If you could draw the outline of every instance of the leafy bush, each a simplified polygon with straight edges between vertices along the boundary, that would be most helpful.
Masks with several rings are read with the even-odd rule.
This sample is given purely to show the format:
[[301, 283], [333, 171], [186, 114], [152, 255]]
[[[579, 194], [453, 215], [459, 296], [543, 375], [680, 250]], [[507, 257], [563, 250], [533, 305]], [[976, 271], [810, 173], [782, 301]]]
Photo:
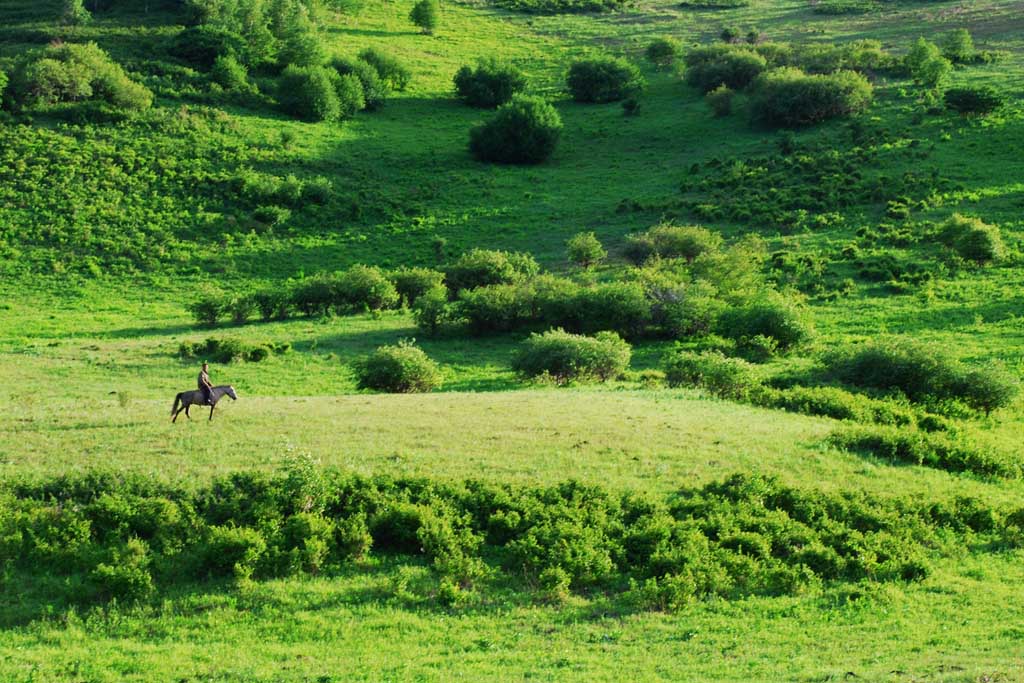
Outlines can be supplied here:
[[238, 526], [210, 526], [203, 551], [202, 567], [213, 576], [226, 576], [233, 575], [239, 578], [250, 578], [254, 572], [258, 562], [267, 550], [267, 542], [257, 529]]
[[469, 147], [473, 155], [480, 161], [514, 164], [540, 164], [552, 155], [558, 143], [563, 125], [557, 110], [542, 98], [519, 95], [500, 107], [494, 117], [486, 123], [471, 129]]
[[94, 43], [77, 44], [59, 43], [25, 54], [16, 64], [9, 81], [5, 96], [8, 103], [18, 110], [67, 102], [78, 102], [88, 100], [101, 100], [118, 109], [133, 111], [147, 109], [152, 105], [153, 95], [147, 88], [131, 80], [120, 66]]
[[270, 288], [256, 291], [252, 296], [253, 302], [263, 321], [268, 322], [272, 320], [282, 320], [289, 317], [291, 300], [289, 292], [279, 289]]
[[525, 75], [516, 67], [492, 57], [480, 60], [475, 69], [468, 66], [461, 67], [453, 78], [457, 95], [470, 106], [484, 108], [495, 108], [508, 102], [517, 94], [525, 90], [527, 83]]
[[782, 68], [767, 72], [758, 78], [752, 86], [751, 109], [754, 117], [765, 124], [784, 127], [795, 127], [815, 124], [833, 118], [857, 114], [868, 108], [873, 100], [873, 88], [864, 75], [851, 71], [841, 71], [827, 75], [808, 75], [796, 68]]
[[601, 243], [593, 232], [580, 232], [567, 241], [567, 251], [568, 259], [573, 263], [584, 268], [590, 268], [603, 260], [608, 255]]
[[513, 369], [525, 377], [547, 376], [560, 383], [593, 379], [606, 381], [622, 374], [628, 366], [631, 355], [630, 345], [613, 332], [600, 332], [593, 337], [570, 334], [559, 328], [540, 334], [533, 334], [525, 341], [513, 360]]
[[530, 254], [480, 249], [476, 248], [462, 254], [445, 268], [445, 280], [454, 297], [462, 290], [497, 284], [509, 284], [532, 277], [539, 272], [539, 266]]
[[985, 223], [976, 217], [967, 217], [960, 214], [954, 214], [939, 227], [939, 240], [953, 249], [962, 257], [980, 264], [1001, 260], [1006, 254], [999, 227]]
[[289, 66], [283, 71], [278, 87], [278, 98], [284, 111], [298, 118], [308, 121], [337, 121], [342, 117], [342, 111], [336, 84], [340, 77], [334, 72], [324, 67], [316, 66], [307, 67]]
[[394, 286], [402, 302], [407, 306], [412, 307], [420, 296], [433, 289], [444, 286], [445, 273], [427, 268], [416, 268], [404, 267], [388, 273], [388, 277]]
[[724, 85], [733, 90], [742, 90], [752, 83], [767, 67], [766, 59], [751, 49], [739, 49], [728, 46], [711, 46], [693, 49], [684, 56], [686, 67], [686, 82], [706, 93]]
[[549, 321], [555, 324], [564, 324], [569, 327], [588, 333], [603, 331], [613, 331], [627, 338], [641, 336], [651, 319], [651, 303], [647, 298], [641, 284], [629, 282], [610, 282], [580, 289], [572, 301], [568, 321]]
[[674, 40], [666, 38], [659, 38], [652, 41], [645, 50], [645, 56], [651, 63], [660, 68], [667, 68], [672, 66], [678, 57], [680, 52], [680, 46], [678, 42]]
[[934, 44], [921, 37], [904, 58], [904, 66], [914, 80], [927, 88], [936, 89], [943, 83], [952, 71], [952, 63], [942, 55], [940, 49]]
[[567, 77], [567, 86], [574, 101], [586, 103], [605, 103], [621, 100], [635, 94], [644, 88], [645, 84], [643, 77], [637, 67], [624, 59], [613, 57], [600, 57], [577, 61], [571, 65]]
[[514, 330], [530, 319], [531, 310], [530, 303], [531, 292], [528, 287], [522, 284], [497, 284], [461, 291], [459, 298], [458, 312], [466, 318], [475, 333], [505, 332]]
[[963, 439], [956, 439], [945, 436], [892, 427], [861, 428], [842, 429], [829, 437], [830, 443], [839, 448], [869, 453], [883, 459], [914, 464], [956, 472], [969, 472], [984, 476], [1017, 477], [1021, 474], [1020, 465], [1011, 459], [981, 448]]
[[154, 591], [153, 580], [149, 570], [151, 559], [147, 545], [141, 540], [133, 538], [128, 540], [123, 547], [114, 549], [108, 562], [101, 562], [92, 570], [89, 577], [94, 591], [104, 599], [114, 598], [122, 602], [133, 602], [147, 599]]
[[321, 274], [305, 278], [296, 285], [291, 292], [290, 303], [302, 314], [308, 316], [329, 314], [336, 301], [335, 286], [335, 276]]
[[334, 83], [339, 105], [339, 119], [343, 120], [351, 118], [366, 107], [363, 84], [356, 74], [346, 74], [337, 77]]
[[411, 71], [395, 57], [376, 48], [367, 48], [359, 53], [358, 58], [370, 65], [377, 71], [379, 78], [393, 90], [404, 91], [412, 77]]
[[448, 299], [448, 289], [442, 285], [432, 288], [425, 292], [416, 299], [413, 309], [414, 318], [418, 327], [431, 335], [436, 334], [440, 327], [451, 318], [451, 306]]
[[964, 115], [987, 115], [1001, 108], [1006, 102], [1004, 95], [991, 86], [966, 86], [968, 87], [949, 88], [944, 94], [944, 100], [946, 107]]
[[223, 55], [217, 57], [211, 69], [211, 79], [228, 91], [243, 92], [249, 92], [253, 90], [253, 86], [249, 81], [247, 69], [231, 55]]
[[63, 9], [61, 19], [62, 23], [69, 26], [82, 26], [88, 24], [92, 21], [92, 14], [87, 10], [83, 4], [83, 0], [63, 0]]
[[738, 358], [729, 358], [716, 351], [695, 352], [678, 350], [668, 355], [664, 367], [666, 382], [671, 386], [679, 386], [700, 388], [717, 397], [735, 400], [746, 400], [761, 384], [754, 366]]
[[705, 100], [715, 117], [724, 117], [730, 114], [732, 110], [732, 102], [735, 92], [723, 83], [705, 95]]
[[243, 38], [236, 33], [225, 29], [206, 25], [202, 25], [184, 29], [175, 36], [168, 48], [169, 53], [182, 61], [205, 71], [211, 69], [219, 57], [230, 57], [238, 59], [245, 53]]
[[411, 341], [403, 341], [398, 344], [379, 347], [374, 353], [358, 361], [354, 365], [358, 388], [397, 393], [412, 393], [429, 392], [441, 386], [443, 377], [439, 366]]
[[940, 38], [941, 51], [943, 56], [952, 62], [960, 64], [968, 63], [974, 60], [976, 52], [972, 36], [968, 30], [962, 28], [951, 31]]
[[439, 24], [440, 18], [440, 8], [437, 0], [419, 0], [414, 5], [409, 15], [410, 21], [421, 29], [423, 33], [429, 35], [433, 34]]
[[668, 259], [679, 258], [692, 262], [700, 255], [720, 249], [723, 242], [721, 236], [705, 228], [697, 226], [679, 226], [672, 224], [661, 224], [641, 233], [628, 235], [625, 248], [627, 257], [635, 263], [640, 264], [655, 256]]
[[534, 14], [564, 14], [606, 12], [616, 11], [632, 4], [632, 0], [496, 0], [497, 5], [511, 10]]
[[787, 352], [808, 340], [813, 332], [803, 311], [796, 305], [780, 296], [766, 296], [751, 303], [726, 309], [720, 314], [716, 328], [717, 333], [725, 337], [735, 340], [740, 348], [759, 337], [766, 337], [775, 341], [780, 352]]
[[265, 360], [274, 352], [281, 353], [285, 352], [290, 346], [286, 344], [273, 347], [249, 343], [236, 338], [215, 338], [211, 337], [201, 342], [183, 342], [179, 345], [178, 354], [182, 359], [200, 359], [217, 363], [228, 363], [241, 361], [258, 362]]
[[389, 91], [389, 86], [382, 80], [375, 67], [360, 59], [355, 60], [342, 58], [336, 58], [331, 61], [331, 65], [340, 76], [353, 75], [358, 79], [361, 85], [365, 111], [377, 111], [384, 105]]
[[338, 313], [360, 312], [366, 310], [372, 311], [393, 308], [399, 304], [399, 296], [395, 286], [384, 272], [377, 267], [357, 265], [339, 274], [334, 282], [334, 306]]
[[227, 310], [229, 302], [223, 293], [214, 291], [203, 294], [190, 305], [189, 309], [197, 323], [203, 325], [212, 326], [216, 325], [220, 318]]
[[888, 401], [879, 400], [831, 386], [812, 387], [797, 386], [786, 389], [762, 391], [756, 398], [758, 404], [767, 407], [778, 408], [802, 414], [830, 417], [834, 419], [868, 423], [906, 426], [915, 424], [915, 414], [909, 407]]
[[972, 408], [984, 412], [987, 416], [993, 411], [1011, 404], [1020, 392], [1020, 381], [1003, 366], [997, 364], [964, 371], [956, 377], [949, 392]]

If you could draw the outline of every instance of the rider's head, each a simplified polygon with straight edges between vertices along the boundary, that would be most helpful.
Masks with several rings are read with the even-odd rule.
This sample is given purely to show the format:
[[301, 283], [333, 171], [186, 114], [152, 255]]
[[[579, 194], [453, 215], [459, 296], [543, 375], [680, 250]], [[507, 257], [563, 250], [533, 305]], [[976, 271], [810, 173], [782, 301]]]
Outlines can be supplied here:
[[204, 361], [202, 364], [202, 367], [205, 371], [208, 367], [208, 363]]

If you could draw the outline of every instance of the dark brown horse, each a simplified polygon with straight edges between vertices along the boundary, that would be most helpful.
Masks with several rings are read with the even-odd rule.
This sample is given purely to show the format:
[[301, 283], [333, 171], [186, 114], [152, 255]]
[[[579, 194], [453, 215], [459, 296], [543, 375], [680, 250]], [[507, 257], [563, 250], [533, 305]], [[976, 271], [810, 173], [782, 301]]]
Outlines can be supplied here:
[[209, 420], [212, 420], [212, 415], [218, 401], [224, 396], [228, 396], [233, 400], [237, 400], [237, 396], [232, 386], [228, 385], [214, 386], [210, 391], [210, 401], [206, 403], [202, 391], [198, 390], [180, 392], [176, 396], [171, 410], [172, 422], [176, 422], [177, 417], [183, 409], [187, 417], [190, 419], [189, 409], [191, 405], [210, 405], [210, 411]]

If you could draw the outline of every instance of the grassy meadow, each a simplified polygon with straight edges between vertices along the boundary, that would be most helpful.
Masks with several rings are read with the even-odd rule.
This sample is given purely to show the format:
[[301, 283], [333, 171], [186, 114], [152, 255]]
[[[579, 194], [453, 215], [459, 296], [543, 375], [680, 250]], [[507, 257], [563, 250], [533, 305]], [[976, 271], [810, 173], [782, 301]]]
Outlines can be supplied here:
[[[864, 13], [830, 16], [806, 0], [751, 0], [740, 7], [701, 9], [666, 0], [642, 0], [608, 13], [528, 14], [480, 0], [445, 1], [435, 35], [424, 35], [407, 19], [411, 4], [370, 0], [317, 20], [327, 57], [354, 57], [365, 48], [382, 48], [411, 68], [411, 83], [379, 109], [342, 122], [303, 122], [280, 111], [274, 72], [253, 69], [251, 93], [228, 93], [166, 52], [185, 22], [175, 2], [121, 0], [83, 25], [64, 25], [61, 2], [0, 2], [0, 72], [13, 73], [22, 56], [53, 41], [94, 42], [155, 95], [151, 109], [89, 122], [75, 105], [0, 115], [0, 453], [0, 681], [449, 681], [453, 680], [636, 681], [1024, 681], [1024, 633], [1019, 588], [1024, 576], [1024, 489], [1019, 478], [941, 466], [925, 457], [843, 449], [831, 438], [856, 421], [665, 385], [665, 361], [676, 348], [703, 350], [705, 341], [638, 334], [627, 369], [609, 382], [562, 385], [522, 377], [511, 367], [530, 329], [473, 335], [456, 326], [428, 335], [409, 309], [200, 325], [189, 307], [211, 290], [232, 297], [359, 265], [438, 268], [472, 248], [525, 251], [547, 272], [590, 286], [632, 277], [627, 236], [663, 222], [704, 225], [732, 244], [750, 234], [764, 239], [762, 284], [798, 304], [813, 334], [797, 348], [752, 365], [759, 382], [782, 392], [811, 380], [828, 354], [876, 339], [910, 339], [949, 353], [970, 368], [999, 368], [1020, 383], [1024, 367], [1024, 1], [881, 1]], [[943, 87], [992, 85], [1006, 103], [988, 116], [959, 116], [899, 71], [873, 74], [874, 102], [865, 113], [787, 132], [752, 124], [749, 98], [738, 95], [731, 116], [714, 117], [679, 65], [658, 70], [642, 56], [651, 39], [669, 36], [685, 47], [715, 43], [724, 27], [760, 31], [761, 41], [826, 46], [870, 38], [900, 57], [918, 40], [964, 27], [996, 59], [954, 67]], [[510, 563], [527, 538], [500, 539], [469, 503], [417, 497], [422, 486], [485, 487], [544, 495], [575, 481], [609, 505], [590, 526], [642, 499], [651, 502], [651, 539], [674, 518], [659, 548], [684, 547], [698, 528], [720, 575], [689, 578], [728, 586], [672, 599], [661, 571], [640, 564], [595, 580]], [[212, 501], [236, 484], [231, 475], [292, 478], [297, 462], [359, 482], [380, 481], [377, 499], [352, 517], [375, 546], [284, 569], [267, 559], [287, 545], [290, 519], [327, 513], [308, 506], [220, 518]], [[565, 126], [551, 159], [535, 167], [481, 163], [467, 150], [468, 130], [493, 115], [456, 100], [451, 77], [484, 55], [510, 60], [528, 76], [528, 92], [552, 101]], [[866, 392], [912, 422], [865, 424], [973, 457], [1023, 465], [1024, 399], [1019, 395], [993, 413]], [[236, 387], [240, 399], [169, 421], [173, 396], [194, 386], [200, 360], [181, 351], [212, 336], [288, 349], [259, 362], [213, 363], [211, 380]], [[440, 366], [444, 385], [428, 394], [383, 394], [360, 389], [355, 362], [377, 348], [410, 339]], [[647, 82], [634, 116], [620, 105], [575, 103], [564, 86], [572, 60], [611, 52], [638, 64]], [[935, 228], [956, 211], [998, 227], [1006, 253], [988, 266], [949, 257]], [[275, 224], [263, 219], [267, 203], [238, 190], [243, 176], [322, 182], [329, 190], [321, 202], [295, 202]], [[252, 527], [265, 536], [264, 559], [219, 573], [198, 568], [218, 535]], [[158, 499], [174, 512], [178, 547], [133, 518], [115, 530], [105, 512]], [[713, 488], [734, 474], [768, 478], [804, 503], [737, 502]], [[609, 257], [587, 272], [567, 260], [566, 240], [592, 230]], [[421, 515], [409, 549], [378, 544], [393, 508]], [[588, 526], [568, 517], [552, 523], [553, 544], [575, 558]], [[812, 530], [814, 553], [803, 567], [775, 543]], [[624, 512], [603, 543], [627, 545], [636, 520]], [[455, 551], [432, 551], [426, 532], [435, 522]], [[86, 526], [81, 539], [59, 525], [69, 514]], [[707, 509], [680, 503], [702, 486]], [[340, 516], [324, 538], [343, 546]], [[750, 535], [770, 539], [770, 551], [750, 550]]]

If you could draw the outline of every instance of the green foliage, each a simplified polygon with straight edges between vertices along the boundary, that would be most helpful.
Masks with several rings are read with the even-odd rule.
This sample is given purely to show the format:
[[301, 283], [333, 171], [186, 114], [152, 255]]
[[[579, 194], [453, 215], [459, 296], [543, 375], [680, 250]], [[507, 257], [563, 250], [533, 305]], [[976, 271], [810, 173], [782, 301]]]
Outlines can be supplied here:
[[567, 254], [569, 261], [584, 268], [589, 268], [603, 261], [607, 255], [606, 250], [593, 232], [582, 232], [575, 235], [567, 241]]
[[934, 90], [939, 88], [952, 72], [952, 64], [947, 58], [943, 57], [939, 47], [921, 37], [904, 58], [904, 65], [914, 80], [929, 89]]
[[733, 90], [742, 90], [752, 83], [767, 67], [766, 59], [751, 49], [734, 47], [727, 45], [715, 45], [691, 49], [684, 57], [687, 83], [706, 93], [724, 85]]
[[546, 14], [550, 15], [563, 14], [574, 14], [610, 12], [622, 9], [631, 5], [634, 0], [495, 0], [495, 4], [506, 9], [532, 14]]
[[475, 69], [468, 66], [461, 67], [453, 78], [457, 95], [470, 106], [484, 108], [495, 108], [508, 102], [517, 94], [525, 90], [527, 85], [527, 79], [520, 69], [510, 64], [492, 57], [479, 60]]
[[227, 310], [228, 301], [223, 293], [218, 291], [211, 291], [202, 295], [189, 305], [189, 309], [197, 323], [201, 325], [214, 326]]
[[201, 342], [183, 342], [179, 345], [178, 354], [180, 358], [188, 360], [201, 360], [224, 364], [243, 361], [252, 362], [260, 362], [268, 358], [275, 353], [285, 353], [291, 347], [286, 344], [276, 345], [272, 347], [265, 344], [253, 344], [234, 337], [217, 338], [211, 337]]
[[[828, 386], [812, 387], [796, 386], [780, 390], [765, 389], [759, 392], [755, 399], [758, 405], [781, 409], [802, 414], [828, 417], [839, 420], [845, 420], [870, 424], [912, 426], [916, 420], [915, 412], [908, 406], [890, 401], [874, 399], [864, 395], [850, 392], [838, 387]], [[930, 416], [933, 420], [938, 416]]]
[[569, 92], [575, 101], [585, 103], [604, 103], [616, 101], [635, 95], [645, 87], [645, 81], [638, 68], [630, 62], [621, 58], [607, 56], [576, 61], [570, 66], [566, 81]]
[[399, 91], [404, 91], [412, 77], [411, 71], [395, 57], [377, 48], [366, 48], [359, 53], [358, 58], [370, 65], [377, 71], [379, 77], [389, 88]]
[[362, 82], [356, 74], [339, 75], [334, 82], [339, 104], [339, 119], [345, 120], [353, 117], [358, 112], [366, 108], [366, 102], [364, 96], [364, 88]]
[[129, 603], [146, 600], [154, 591], [154, 585], [149, 569], [152, 558], [148, 547], [144, 542], [136, 538], [129, 538], [123, 546], [111, 549], [109, 561], [98, 563], [90, 573], [89, 578], [93, 589], [99, 598], [104, 601], [113, 599]]
[[758, 78], [752, 86], [751, 109], [754, 117], [765, 124], [783, 127], [794, 127], [812, 125], [833, 118], [854, 115], [866, 110], [873, 102], [873, 87], [863, 75], [852, 71], [841, 71], [828, 75], [808, 75], [796, 68], [783, 68], [767, 72]]
[[660, 68], [666, 69], [672, 66], [677, 59], [681, 51], [681, 47], [677, 40], [666, 38], [658, 38], [649, 43], [645, 51], [645, 56], [651, 63]]
[[459, 296], [458, 309], [460, 315], [466, 318], [475, 333], [506, 332], [517, 329], [531, 319], [530, 298], [531, 292], [525, 284], [495, 284], [462, 291]]
[[6, 91], [5, 102], [14, 109], [29, 109], [66, 102], [78, 102], [88, 100], [101, 100], [118, 109], [136, 111], [150, 108], [154, 96], [147, 88], [131, 80], [120, 66], [94, 43], [76, 44], [66, 43], [51, 45], [40, 50], [27, 53], [17, 62]]
[[559, 140], [563, 126], [561, 118], [556, 109], [542, 98], [519, 95], [498, 109], [497, 113], [487, 122], [470, 130], [469, 149], [478, 160], [509, 164], [538, 164], [548, 159], [554, 152]]
[[983, 116], [995, 112], [1005, 104], [1006, 100], [1003, 94], [991, 86], [966, 86], [968, 87], [949, 88], [944, 94], [944, 101], [947, 107], [963, 115], [976, 115]]
[[439, 271], [426, 268], [404, 267], [389, 272], [388, 277], [394, 286], [403, 304], [410, 307], [414, 306], [418, 298], [427, 292], [439, 287], [444, 288], [444, 282], [445, 274]]
[[539, 272], [539, 266], [531, 256], [526, 254], [480, 249], [473, 249], [464, 253], [445, 268], [445, 280], [453, 295], [457, 295], [461, 290], [496, 284], [509, 284], [532, 277]]
[[83, 26], [89, 24], [92, 20], [92, 15], [85, 7], [82, 0], [63, 0], [63, 7], [61, 19], [62, 23], [71, 26]]
[[225, 90], [239, 92], [250, 92], [254, 89], [248, 78], [248, 72], [245, 66], [241, 64], [231, 55], [217, 57], [211, 69], [211, 76], [212, 80], [222, 86]]
[[337, 73], [325, 67], [315, 66], [306, 67], [290, 66], [283, 71], [278, 87], [278, 98], [284, 111], [298, 118], [308, 121], [336, 121], [342, 118], [342, 108], [337, 89], [337, 84], [340, 78]]
[[691, 263], [702, 254], [718, 251], [722, 247], [723, 241], [720, 235], [702, 227], [696, 226], [681, 226], [668, 223], [653, 227], [644, 232], [627, 236], [625, 251], [628, 258], [639, 265], [655, 256], [668, 259], [681, 258]]
[[728, 116], [732, 111], [732, 103], [735, 92], [723, 83], [716, 88], [712, 90], [705, 95], [705, 100], [711, 110], [716, 118]]
[[737, 358], [729, 358], [716, 351], [695, 352], [682, 350], [677, 350], [667, 355], [664, 367], [666, 382], [671, 386], [697, 387], [717, 397], [734, 400], [746, 400], [761, 385], [755, 366]]
[[941, 48], [942, 54], [945, 58], [956, 64], [968, 63], [974, 60], [976, 52], [972, 36], [968, 30], [962, 28], [951, 31], [940, 37], [939, 43]]
[[560, 384], [572, 381], [582, 381], [591, 380], [606, 381], [617, 377], [623, 373], [629, 365], [631, 350], [629, 345], [613, 332], [599, 332], [593, 337], [571, 334], [561, 329], [554, 329], [542, 334], [533, 334], [525, 341], [513, 360], [512, 367], [520, 374], [527, 377], [549, 377]]
[[940, 226], [938, 236], [940, 241], [956, 251], [961, 257], [979, 264], [984, 264], [999, 261], [1005, 256], [1005, 247], [998, 226], [987, 224], [976, 217], [969, 217], [955, 213]]
[[374, 353], [354, 363], [354, 368], [359, 388], [394, 393], [413, 393], [433, 391], [442, 385], [443, 377], [439, 366], [411, 341], [403, 341], [396, 345], [379, 347]]
[[882, 459], [919, 465], [956, 472], [968, 472], [983, 476], [1018, 477], [1022, 474], [1020, 464], [1009, 458], [975, 445], [963, 438], [956, 438], [938, 434], [931, 434], [895, 427], [844, 428], [830, 436], [829, 442], [839, 448], [867, 453]]
[[764, 345], [758, 338], [767, 338], [773, 340], [774, 344], [770, 349], [775, 349], [785, 354], [809, 340], [812, 335], [812, 328], [804, 311], [789, 298], [778, 295], [767, 295], [744, 305], [732, 307], [723, 311], [719, 317], [716, 330], [719, 335], [735, 340], [740, 351], [750, 343]]
[[186, 63], [204, 70], [210, 70], [219, 58], [245, 59], [245, 47], [243, 38], [233, 31], [208, 25], [202, 25], [184, 29], [175, 35], [168, 48], [170, 54]]
[[303, 67], [322, 65], [326, 61], [327, 53], [326, 48], [311, 17], [307, 5], [300, 0], [278, 0], [271, 7], [269, 19], [269, 27], [276, 40], [276, 61], [279, 66], [293, 65]]
[[390, 89], [380, 76], [375, 68], [368, 63], [360, 59], [335, 58], [330, 65], [342, 76], [351, 74], [357, 77], [362, 87], [364, 107], [367, 111], [376, 111], [383, 107], [389, 93]]
[[375, 311], [397, 307], [399, 303], [399, 296], [395, 286], [384, 272], [377, 267], [357, 265], [337, 275], [333, 282], [334, 306], [337, 313], [360, 312], [366, 310]]
[[414, 5], [409, 15], [409, 20], [415, 25], [421, 29], [424, 34], [432, 35], [439, 25], [440, 19], [440, 7], [437, 0], [418, 0]]
[[441, 285], [429, 289], [417, 298], [413, 307], [413, 313], [417, 326], [428, 334], [433, 335], [437, 333], [441, 326], [449, 320], [452, 313], [449, 301], [447, 288]]

